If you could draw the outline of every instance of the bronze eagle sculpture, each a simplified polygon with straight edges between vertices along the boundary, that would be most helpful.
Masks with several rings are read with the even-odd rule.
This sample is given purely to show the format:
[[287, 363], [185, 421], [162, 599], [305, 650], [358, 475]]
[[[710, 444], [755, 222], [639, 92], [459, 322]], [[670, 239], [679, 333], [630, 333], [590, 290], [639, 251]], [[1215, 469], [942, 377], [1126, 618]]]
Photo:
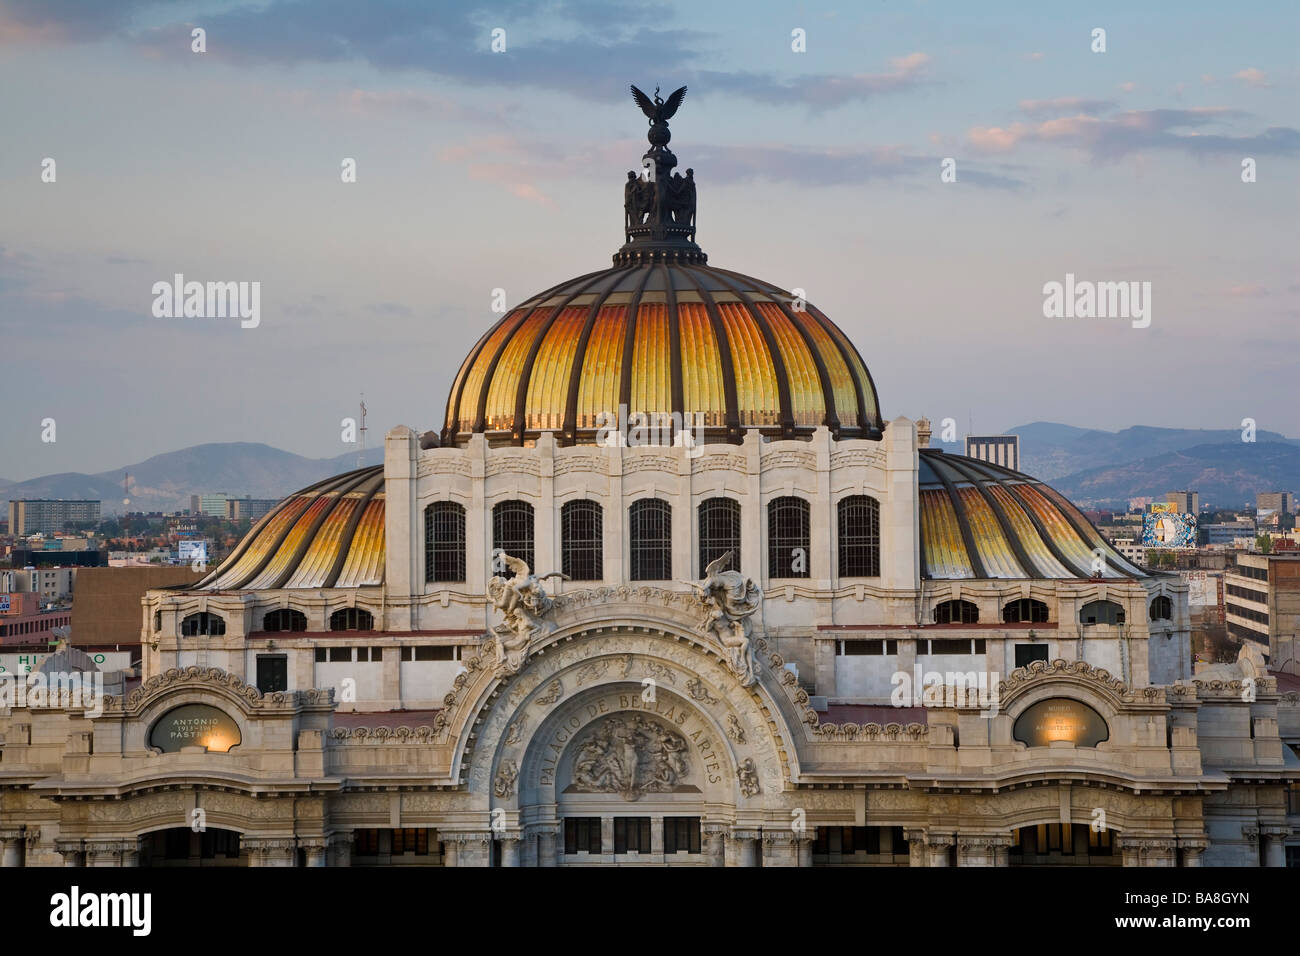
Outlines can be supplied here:
[[653, 100], [635, 86], [631, 85], [631, 92], [634, 99], [653, 125], [660, 125], [664, 123], [674, 115], [680, 106], [688, 88], [683, 86], [671, 94], [666, 101], [659, 97], [659, 89], [657, 85]]

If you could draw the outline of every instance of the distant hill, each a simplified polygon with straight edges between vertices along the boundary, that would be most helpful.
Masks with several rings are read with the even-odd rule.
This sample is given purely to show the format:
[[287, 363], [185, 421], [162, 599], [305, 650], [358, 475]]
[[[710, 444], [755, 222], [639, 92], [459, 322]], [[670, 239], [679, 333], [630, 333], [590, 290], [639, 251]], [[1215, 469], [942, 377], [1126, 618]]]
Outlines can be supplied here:
[[[1047, 481], [1087, 471], [1151, 459], [1205, 445], [1222, 444], [1245, 448], [1252, 447], [1250, 443], [1242, 443], [1240, 429], [1187, 429], [1135, 426], [1116, 432], [1088, 429], [1048, 422], [1036, 422], [1010, 429], [1008, 433], [1020, 435], [1021, 470]], [[1277, 432], [1259, 430], [1256, 434], [1256, 445], [1279, 443], [1300, 449], [1300, 440], [1289, 439]], [[1182, 483], [1160, 488], [1156, 493], [1161, 494], [1177, 488], [1197, 488], [1195, 484]]]
[[[280, 498], [303, 486], [357, 467], [355, 451], [328, 459], [311, 459], [258, 443], [211, 443], [186, 448], [98, 474], [66, 473], [44, 476], [0, 487], [0, 499], [7, 508], [7, 500], [25, 498], [101, 499], [105, 514], [132, 511], [171, 511], [188, 509], [190, 494], [224, 492], [242, 497]], [[362, 464], [376, 464], [382, 462], [383, 448], [368, 449]], [[123, 509], [122, 473], [130, 472], [130, 505]]]
[[[1160, 497], [1172, 490], [1189, 489], [1198, 491], [1201, 503], [1223, 508], [1240, 507], [1248, 502], [1253, 505], [1256, 492], [1300, 489], [1300, 445], [1289, 441], [1241, 442], [1239, 433], [1233, 431], [1234, 441], [1201, 445], [1143, 457], [1124, 463], [1089, 468], [1050, 480], [1054, 487], [1080, 505], [1099, 507], [1125, 506], [1131, 498], [1145, 496]], [[1028, 473], [1043, 478], [1028, 466]]]

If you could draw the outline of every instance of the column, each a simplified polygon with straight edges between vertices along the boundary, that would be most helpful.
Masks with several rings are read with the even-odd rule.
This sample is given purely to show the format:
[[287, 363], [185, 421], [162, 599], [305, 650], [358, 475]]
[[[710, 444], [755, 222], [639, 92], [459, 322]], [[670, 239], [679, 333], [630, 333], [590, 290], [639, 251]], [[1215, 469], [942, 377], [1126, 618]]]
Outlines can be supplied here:
[[903, 831], [909, 846], [909, 867], [923, 867], [927, 865], [926, 842], [926, 833], [924, 829], [918, 828], [910, 828]]
[[762, 840], [762, 848], [764, 852], [764, 865], [779, 867], [789, 867], [798, 866], [798, 851], [794, 834], [790, 832], [779, 831], [775, 832], [764, 832]]
[[813, 852], [814, 838], [806, 833], [796, 836], [797, 864], [801, 868], [812, 867], [813, 863]]
[[1269, 826], [1260, 828], [1261, 848], [1261, 865], [1265, 867], [1285, 867], [1285, 840], [1289, 833], [1289, 829], [1284, 826]]
[[503, 867], [516, 868], [520, 866], [520, 838], [518, 834], [502, 834], [501, 839], [501, 859]]
[[558, 825], [548, 825], [538, 829], [537, 833], [538, 853], [538, 867], [554, 867], [558, 865], [557, 853]]
[[21, 828], [0, 830], [0, 867], [19, 867], [23, 865], [23, 856], [22, 852], [25, 835]]
[[930, 833], [927, 840], [928, 862], [929, 867], [949, 867], [950, 859], [949, 848], [955, 844], [955, 835], [951, 833], [943, 834]]
[[336, 832], [330, 836], [329, 842], [332, 859], [330, 865], [337, 867], [351, 867], [352, 847], [356, 838], [352, 831], [345, 832]]
[[121, 844], [115, 841], [96, 841], [85, 843], [85, 866], [90, 867], [120, 867], [122, 851]]
[[305, 867], [325, 867], [327, 863], [327, 841], [323, 838], [312, 838], [298, 841], [305, 854]]
[[1121, 835], [1115, 839], [1121, 851], [1123, 867], [1136, 867], [1141, 866], [1141, 855], [1139, 842], [1134, 838]]
[[292, 838], [279, 838], [247, 837], [242, 840], [242, 844], [248, 851], [249, 867], [293, 867], [297, 865], [297, 842]]
[[1187, 837], [1181, 835], [1178, 839], [1178, 846], [1181, 851], [1181, 862], [1183, 867], [1198, 868], [1202, 866], [1202, 855], [1208, 847], [1208, 838], [1201, 836]]
[[992, 867], [997, 865], [995, 858], [996, 845], [994, 836], [978, 834], [957, 834], [957, 849], [958, 853], [957, 866], [962, 867]]
[[994, 852], [995, 866], [1000, 867], [1009, 867], [1010, 863], [1010, 849], [1012, 845], [1012, 838], [1008, 835], [995, 845]]
[[123, 843], [122, 847], [121, 866], [127, 868], [138, 868], [140, 864], [141, 846], [140, 838], [136, 837]]
[[440, 837], [443, 845], [443, 866], [448, 867], [455, 867], [459, 865], [459, 852], [460, 834], [450, 833], [440, 833]]
[[702, 829], [702, 847], [707, 865], [713, 867], [722, 867], [726, 865], [726, 850], [725, 827], [719, 824], [703, 824]]
[[758, 863], [758, 845], [761, 833], [757, 830], [732, 830], [728, 846], [727, 866], [740, 867], [756, 867]]
[[56, 850], [62, 857], [64, 867], [78, 867], [84, 865], [83, 856], [83, 844], [81, 840], [56, 840]]
[[650, 853], [657, 858], [663, 856], [665, 852], [664, 837], [664, 817], [661, 815], [651, 817], [651, 844]]

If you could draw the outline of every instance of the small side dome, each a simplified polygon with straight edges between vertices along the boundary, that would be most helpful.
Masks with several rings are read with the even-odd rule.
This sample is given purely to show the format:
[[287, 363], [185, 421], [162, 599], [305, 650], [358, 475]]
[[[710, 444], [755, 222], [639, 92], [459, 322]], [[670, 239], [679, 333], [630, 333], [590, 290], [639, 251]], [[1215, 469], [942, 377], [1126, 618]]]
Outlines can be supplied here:
[[[1149, 575], [1118, 553], [1073, 504], [1053, 488], [1027, 475], [972, 458], [924, 448], [920, 451], [919, 477], [922, 577], [929, 579], [1040, 579], [1145, 578]], [[1096, 568], [1099, 548], [1102, 564]]]
[[288, 496], [259, 521], [221, 565], [188, 590], [217, 591], [273, 590], [284, 588], [344, 588], [380, 585], [384, 581], [385, 529], [383, 465], [376, 465], [332, 477]]

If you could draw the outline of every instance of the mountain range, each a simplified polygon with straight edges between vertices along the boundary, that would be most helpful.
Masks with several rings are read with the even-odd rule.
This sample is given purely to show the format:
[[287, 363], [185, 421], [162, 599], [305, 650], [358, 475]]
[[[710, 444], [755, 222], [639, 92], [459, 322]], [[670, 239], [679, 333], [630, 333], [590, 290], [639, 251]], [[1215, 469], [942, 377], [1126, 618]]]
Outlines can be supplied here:
[[[260, 443], [207, 443], [152, 457], [146, 460], [97, 474], [61, 473], [0, 485], [0, 501], [23, 498], [101, 499], [104, 515], [126, 511], [172, 511], [189, 509], [191, 494], [224, 492], [236, 497], [279, 498], [316, 481], [357, 468], [357, 452], [321, 459], [307, 458]], [[368, 449], [362, 457], [363, 466], [382, 462], [383, 447]], [[129, 505], [123, 507], [123, 473], [129, 473]]]
[[[1269, 431], [1257, 431], [1254, 442], [1243, 442], [1240, 430], [1205, 430], [1135, 426], [1114, 432], [1035, 421], [1008, 431], [1020, 436], [1021, 470], [1045, 481], [1084, 507], [1125, 507], [1130, 499], [1143, 496], [1160, 497], [1175, 489], [1197, 490], [1202, 504], [1231, 509], [1253, 502], [1256, 492], [1300, 489], [1300, 441]], [[99, 474], [60, 473], [17, 482], [0, 481], [0, 503], [17, 498], [101, 499], [105, 514], [133, 511], [174, 511], [189, 508], [190, 494], [224, 492], [240, 497], [279, 498], [319, 480], [357, 468], [356, 452], [320, 459], [307, 458], [260, 443], [209, 443], [178, 450]], [[364, 465], [381, 463], [383, 448], [371, 448], [361, 457]], [[123, 507], [123, 472], [130, 473], [129, 506]], [[951, 452], [961, 447], [932, 443]]]

